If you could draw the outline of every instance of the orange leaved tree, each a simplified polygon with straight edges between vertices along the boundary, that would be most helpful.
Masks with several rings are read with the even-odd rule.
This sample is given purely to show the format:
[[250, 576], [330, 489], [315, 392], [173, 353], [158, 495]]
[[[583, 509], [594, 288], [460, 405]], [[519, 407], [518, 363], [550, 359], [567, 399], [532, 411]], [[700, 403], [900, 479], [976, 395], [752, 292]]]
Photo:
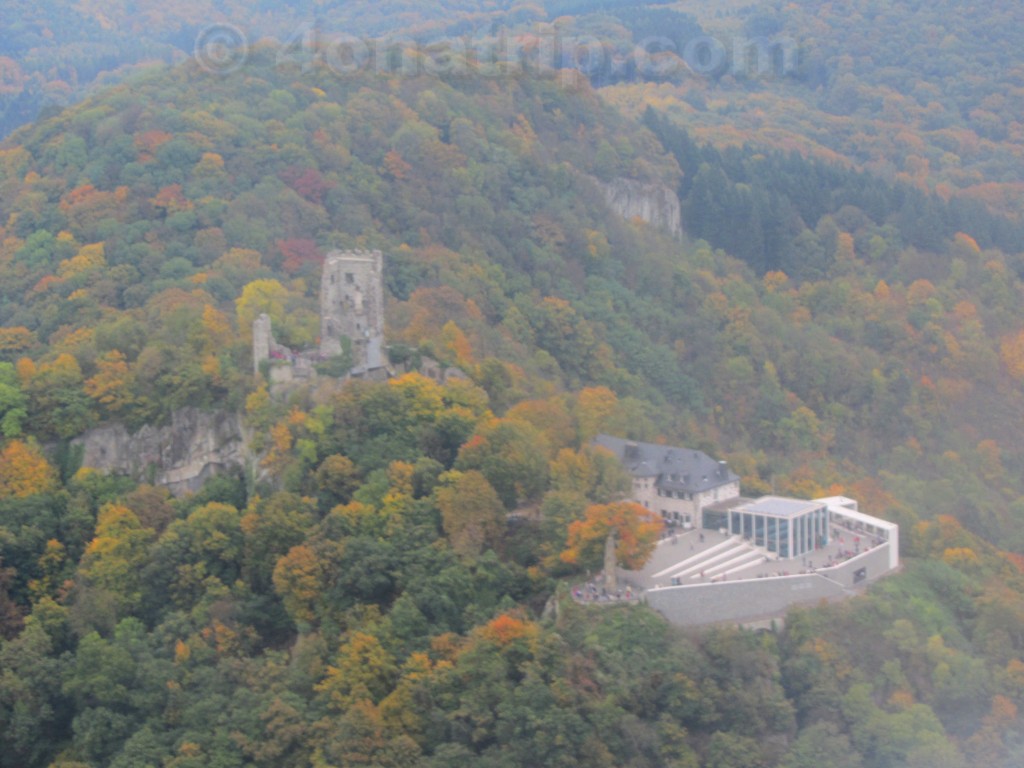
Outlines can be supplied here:
[[650, 556], [662, 530], [663, 524], [658, 516], [635, 502], [624, 501], [615, 503], [590, 505], [585, 511], [583, 519], [572, 522], [568, 527], [567, 546], [560, 556], [564, 562], [588, 568], [599, 568], [603, 563], [605, 543], [609, 534], [614, 532], [616, 547], [616, 560], [619, 565], [628, 569], [640, 569]]

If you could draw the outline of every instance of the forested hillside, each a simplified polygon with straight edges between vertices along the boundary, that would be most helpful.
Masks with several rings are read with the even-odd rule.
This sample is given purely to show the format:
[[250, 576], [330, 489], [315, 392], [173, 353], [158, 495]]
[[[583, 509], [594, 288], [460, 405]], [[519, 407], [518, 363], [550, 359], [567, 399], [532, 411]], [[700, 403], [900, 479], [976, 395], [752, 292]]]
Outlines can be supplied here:
[[[0, 313], [10, 386], [18, 386], [31, 430], [42, 440], [71, 437], [100, 420], [159, 421], [184, 403], [242, 407], [248, 386], [248, 322], [269, 307], [283, 342], [297, 348], [315, 341], [318, 262], [331, 246], [381, 247], [386, 251], [392, 339], [472, 370], [500, 413], [516, 399], [545, 393], [544, 387], [606, 386], [638, 410], [631, 427], [638, 437], [679, 436], [730, 454], [752, 489], [824, 489], [878, 475], [882, 488], [925, 516], [952, 512], [977, 530], [1011, 544], [1016, 535], [1009, 509], [1019, 500], [1020, 448], [1014, 436], [1022, 405], [1019, 259], [989, 247], [1011, 223], [979, 211], [978, 226], [924, 196], [798, 160], [706, 156], [686, 195], [689, 229], [716, 241], [699, 223], [713, 204], [738, 214], [731, 229], [734, 238], [772, 226], [786, 237], [780, 264], [756, 260], [734, 241], [718, 242], [748, 259], [751, 268], [698, 242], [681, 248], [653, 230], [607, 217], [598, 183], [622, 176], [661, 181], [686, 191], [686, 177], [655, 135], [609, 111], [583, 82], [565, 91], [556, 79], [457, 77], [451, 80], [300, 74], [267, 50], [264, 61], [224, 79], [187, 67], [138, 80], [26, 133], [3, 153], [3, 280]], [[784, 217], [764, 210], [759, 221], [727, 195], [758, 197], [760, 184], [804, 187]], [[688, 138], [652, 117], [652, 124], [688, 168]], [[700, 199], [702, 182], [724, 168], [736, 177], [718, 190], [726, 200]], [[919, 240], [915, 201], [940, 216]], [[884, 211], [896, 194], [908, 195], [910, 211]]]
[[254, 43], [266, 36], [301, 46], [316, 24], [324, 32], [366, 38], [388, 35], [425, 41], [501, 22], [523, 22], [544, 13], [533, 5], [473, 0], [438, 2], [408, 2], [399, 0], [285, 0], [255, 4], [238, 0], [194, 0], [172, 3], [155, 0], [6, 0], [0, 35], [0, 137], [43, 114], [51, 114], [80, 99], [93, 88], [122, 78], [134, 69], [155, 62], [182, 61], [211, 41]]
[[[136, 76], [9, 138], [0, 148], [0, 726], [0, 766], [713, 766], [1018, 766], [1024, 622], [1022, 562], [1021, 553], [1024, 345], [1016, 219], [1005, 211], [957, 206], [938, 191], [798, 155], [706, 145], [706, 129], [651, 110], [635, 120], [614, 110], [585, 79], [517, 70], [496, 78], [465, 69], [447, 77], [335, 72], [260, 43], [240, 70], [216, 76], [193, 63]], [[616, 504], [626, 483], [619, 467], [588, 443], [600, 431], [694, 446], [730, 460], [748, 495], [847, 493], [903, 526], [907, 571], [848, 604], [796, 613], [778, 633], [676, 633], [642, 607], [578, 608], [559, 584], [600, 567], [600, 545], [610, 528], [657, 535], [636, 510]], [[395, 363], [429, 355], [468, 374], [442, 386], [412, 372], [385, 383], [351, 382], [312, 397], [273, 398], [250, 358], [251, 319], [267, 311], [280, 341], [296, 349], [315, 344], [320, 263], [331, 247], [379, 248], [385, 253], [388, 335]], [[261, 473], [217, 478], [189, 498], [79, 468], [67, 441], [98, 422], [161, 423], [182, 405], [243, 411]], [[688, 233], [683, 241], [608, 211], [602, 185], [622, 177], [679, 189]]]
[[[1019, 217], [1024, 136], [1020, 133], [1022, 86], [1019, 54], [1022, 31], [1020, 5], [1006, 0], [986, 4], [984, 12], [951, 0], [929, 3], [852, 0], [837, 2], [701, 3], [684, 0], [675, 7], [696, 17], [706, 33], [723, 45], [722, 65], [708, 73], [681, 72], [673, 82], [617, 84], [605, 97], [640, 114], [646, 105], [655, 105], [689, 125], [701, 141], [712, 141], [719, 146], [751, 143], [853, 164], [887, 180], [906, 182], [953, 200], [978, 199], [993, 209]], [[736, 60], [737, 44], [758, 40], [783, 47], [794, 55], [792, 66], [786, 68], [761, 52], [760, 58]]]
[[[76, 101], [94, 85], [122, 77], [133, 68], [154, 61], [181, 61], [215, 39], [248, 46], [269, 37], [301, 51], [317, 36], [327, 40], [391, 38], [422, 43], [446, 39], [466, 49], [486, 48], [496, 38], [538, 35], [552, 44], [549, 66], [579, 65], [597, 85], [610, 87], [605, 97], [638, 115], [650, 104], [688, 123], [699, 140], [724, 145], [748, 142], [855, 164], [876, 175], [929, 189], [947, 198], [957, 195], [1016, 216], [1021, 202], [1020, 68], [1014, 59], [1022, 43], [1019, 8], [1009, 0], [988, 3], [985, 14], [951, 0], [925, 4], [851, 0], [842, 3], [722, 2], [639, 3], [628, 0], [550, 0], [546, 3], [461, 1], [436, 3], [300, 0], [252, 4], [202, 0], [170, 6], [150, 0], [132, 2], [11, 1], [0, 36], [0, 134]], [[750, 41], [770, 46], [757, 52], [744, 47]]]

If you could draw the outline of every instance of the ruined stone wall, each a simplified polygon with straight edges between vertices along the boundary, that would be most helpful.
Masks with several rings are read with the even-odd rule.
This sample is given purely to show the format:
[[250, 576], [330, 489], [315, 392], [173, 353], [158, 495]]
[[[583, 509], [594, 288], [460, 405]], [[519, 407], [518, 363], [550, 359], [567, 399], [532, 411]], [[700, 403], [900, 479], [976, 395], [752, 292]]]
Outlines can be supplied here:
[[342, 352], [341, 337], [346, 336], [352, 341], [354, 372], [383, 366], [384, 305], [383, 290], [383, 257], [380, 251], [334, 251], [325, 258], [321, 287], [321, 341], [320, 352], [323, 357], [332, 357]]
[[254, 373], [258, 374], [260, 370], [260, 364], [264, 361], [270, 359], [270, 353], [274, 343], [272, 334], [271, 319], [267, 314], [260, 314], [253, 323], [253, 357]]

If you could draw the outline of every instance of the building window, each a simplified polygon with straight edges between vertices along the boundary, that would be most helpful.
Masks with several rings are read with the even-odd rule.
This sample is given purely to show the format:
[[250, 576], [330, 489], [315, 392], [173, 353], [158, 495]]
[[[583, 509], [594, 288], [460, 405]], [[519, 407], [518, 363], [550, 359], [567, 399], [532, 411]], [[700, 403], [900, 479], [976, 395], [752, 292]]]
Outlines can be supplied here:
[[352, 273], [345, 273], [345, 280], [347, 284], [354, 284], [354, 274]]

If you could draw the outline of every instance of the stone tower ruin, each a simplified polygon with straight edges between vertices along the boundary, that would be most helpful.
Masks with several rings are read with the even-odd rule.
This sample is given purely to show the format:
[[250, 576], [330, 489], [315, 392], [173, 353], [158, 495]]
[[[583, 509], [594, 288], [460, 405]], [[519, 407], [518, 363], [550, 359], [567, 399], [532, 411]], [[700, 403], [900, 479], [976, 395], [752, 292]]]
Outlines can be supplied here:
[[384, 334], [383, 257], [380, 251], [370, 251], [335, 251], [327, 255], [324, 264], [321, 287], [321, 331], [320, 354], [325, 358], [342, 354], [342, 337], [348, 337], [352, 342], [353, 374], [383, 367]]
[[274, 345], [272, 332], [271, 319], [267, 314], [263, 313], [258, 316], [253, 323], [253, 355], [254, 373], [259, 375], [261, 362], [270, 359], [272, 349]]

